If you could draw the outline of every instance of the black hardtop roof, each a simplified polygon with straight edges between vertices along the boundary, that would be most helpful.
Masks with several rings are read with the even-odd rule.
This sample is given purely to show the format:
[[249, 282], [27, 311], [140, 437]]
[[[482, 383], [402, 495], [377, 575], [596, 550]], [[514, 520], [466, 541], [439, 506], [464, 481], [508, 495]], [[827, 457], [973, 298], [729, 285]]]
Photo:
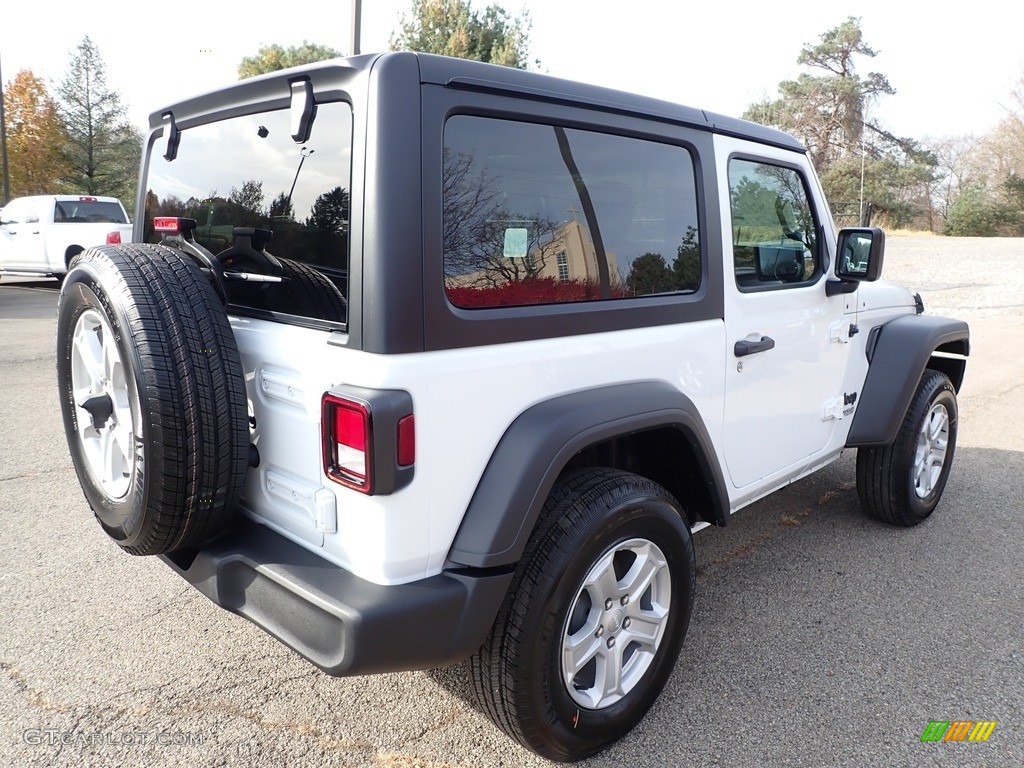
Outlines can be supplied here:
[[475, 89], [511, 92], [546, 100], [568, 103], [577, 103], [624, 113], [636, 114], [703, 127], [719, 132], [804, 152], [804, 146], [791, 135], [770, 127], [646, 96], [528, 71], [469, 60], [419, 53], [421, 82]]
[[154, 129], [161, 125], [163, 113], [172, 110], [177, 118], [223, 110], [252, 101], [280, 100], [283, 107], [287, 102], [287, 90], [280, 87], [280, 82], [307, 73], [316, 83], [319, 74], [326, 79], [369, 71], [381, 57], [415, 56], [418, 61], [421, 82], [451, 87], [507, 93], [544, 100], [649, 117], [668, 122], [680, 123], [801, 152], [806, 150], [799, 141], [787, 133], [755, 123], [654, 98], [529, 71], [468, 60], [423, 53], [391, 52], [334, 59], [270, 73], [230, 84], [221, 89], [184, 100], [151, 113], [150, 126]]

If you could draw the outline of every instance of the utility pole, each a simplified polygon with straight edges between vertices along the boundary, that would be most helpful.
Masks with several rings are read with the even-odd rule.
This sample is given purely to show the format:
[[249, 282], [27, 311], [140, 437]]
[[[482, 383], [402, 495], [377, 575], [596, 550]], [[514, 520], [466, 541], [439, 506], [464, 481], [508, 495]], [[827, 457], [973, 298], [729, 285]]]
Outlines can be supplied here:
[[351, 0], [352, 4], [352, 15], [351, 34], [349, 56], [355, 56], [360, 54], [360, 33], [362, 0]]
[[2, 154], [3, 194], [2, 205], [6, 205], [10, 198], [9, 172], [6, 133], [6, 122], [5, 118], [2, 68], [0, 68], [0, 154]]

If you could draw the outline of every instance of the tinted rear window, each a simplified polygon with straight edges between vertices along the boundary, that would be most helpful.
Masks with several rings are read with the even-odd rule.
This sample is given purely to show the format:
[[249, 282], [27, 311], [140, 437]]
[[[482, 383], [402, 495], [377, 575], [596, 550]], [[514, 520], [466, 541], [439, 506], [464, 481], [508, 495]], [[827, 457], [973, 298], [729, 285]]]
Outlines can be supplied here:
[[126, 224], [128, 221], [122, 206], [114, 202], [79, 200], [55, 202], [54, 217], [54, 223], [113, 223]]
[[[348, 249], [352, 130], [352, 111], [347, 103], [335, 102], [319, 104], [310, 139], [304, 146], [291, 139], [289, 110], [260, 113], [193, 127], [182, 132], [177, 158], [169, 163], [162, 158], [162, 142], [157, 140], [151, 157], [147, 185], [144, 231], [145, 242], [160, 242], [161, 236], [153, 230], [154, 215], [196, 219], [195, 239], [213, 254], [226, 254], [232, 246], [235, 227], [260, 228], [274, 233], [264, 250], [283, 266], [283, 283], [230, 283], [230, 299], [235, 306], [344, 323], [349, 259]], [[263, 272], [262, 266], [241, 261], [240, 271]], [[276, 266], [268, 272], [282, 274]]]

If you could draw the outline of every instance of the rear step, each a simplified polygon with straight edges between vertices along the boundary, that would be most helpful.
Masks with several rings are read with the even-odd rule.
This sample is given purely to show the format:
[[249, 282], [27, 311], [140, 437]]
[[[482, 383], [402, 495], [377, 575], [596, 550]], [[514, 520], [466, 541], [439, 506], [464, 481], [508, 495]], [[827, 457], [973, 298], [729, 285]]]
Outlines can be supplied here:
[[406, 584], [385, 586], [363, 580], [262, 525], [243, 518], [230, 532], [201, 550], [159, 556], [214, 603], [253, 622], [329, 674], [343, 676], [438, 667], [462, 660], [477, 650], [489, 632], [513, 575], [511, 569], [459, 569]]

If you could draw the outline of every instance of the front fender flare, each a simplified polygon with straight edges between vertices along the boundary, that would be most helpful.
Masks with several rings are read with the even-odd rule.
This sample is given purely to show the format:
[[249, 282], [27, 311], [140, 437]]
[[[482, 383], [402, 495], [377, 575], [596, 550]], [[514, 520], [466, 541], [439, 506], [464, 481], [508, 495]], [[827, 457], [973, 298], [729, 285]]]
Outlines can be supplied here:
[[[967, 356], [969, 352], [969, 327], [964, 321], [924, 315], [906, 315], [891, 320], [873, 331], [873, 342], [868, 345], [869, 368], [846, 442], [846, 447], [861, 447], [887, 445], [894, 441], [921, 377], [935, 351]], [[958, 376], [951, 376], [958, 390], [963, 369], [961, 362]], [[953, 370], [944, 363], [950, 358], [935, 358], [944, 362], [938, 368]]]
[[473, 567], [497, 567], [513, 564], [519, 560], [555, 481], [570, 459], [583, 449], [609, 439], [659, 427], [675, 427], [687, 440], [696, 455], [714, 507], [709, 515], [717, 525], [724, 525], [730, 507], [725, 482], [711, 439], [695, 404], [677, 389], [664, 382], [646, 381], [598, 388], [565, 395], [536, 404], [518, 416], [500, 439], [475, 491], [449, 553], [450, 562]]

